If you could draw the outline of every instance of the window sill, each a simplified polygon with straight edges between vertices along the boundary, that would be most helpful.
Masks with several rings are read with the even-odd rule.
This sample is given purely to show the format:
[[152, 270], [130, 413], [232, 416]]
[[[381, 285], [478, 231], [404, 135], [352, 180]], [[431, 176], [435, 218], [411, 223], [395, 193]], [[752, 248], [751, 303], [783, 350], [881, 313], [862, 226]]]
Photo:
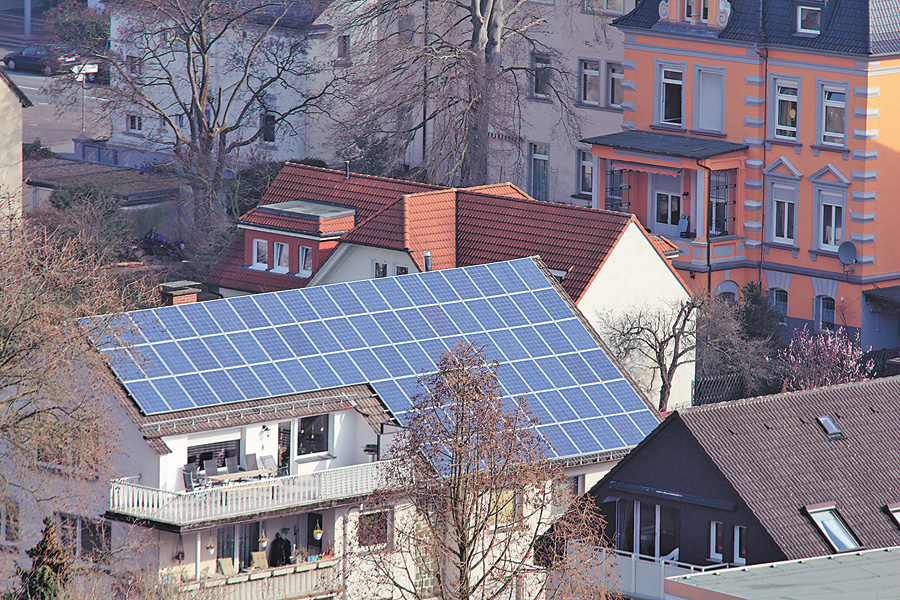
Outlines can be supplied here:
[[802, 147], [803, 144], [799, 142], [793, 140], [776, 138], [765, 138], [765, 143], [773, 145], [779, 145], [793, 147]]
[[648, 128], [655, 130], [668, 131], [673, 132], [686, 133], [687, 131], [684, 127], [679, 125], [661, 124], [650, 124]]
[[839, 259], [838, 250], [810, 249], [808, 251], [811, 257], [814, 261], [816, 256], [820, 256]]
[[298, 464], [302, 464], [320, 461], [321, 460], [327, 460], [334, 459], [337, 457], [328, 452], [318, 452], [320, 453], [315, 453], [303, 455], [297, 457], [294, 462]]
[[577, 102], [575, 105], [576, 108], [583, 109], [620, 114], [624, 112], [622, 106], [605, 106], [597, 104], [588, 104], [590, 103]]
[[267, 269], [267, 265], [255, 264], [251, 265], [250, 264], [247, 268], [259, 271], [266, 271]]
[[277, 274], [288, 274], [288, 268], [274, 268], [270, 271]]
[[811, 149], [818, 152], [821, 151], [839, 153], [845, 156], [849, 156], [850, 151], [848, 147], [843, 146], [825, 145], [817, 144], [809, 146]]
[[570, 197], [574, 199], [585, 200], [591, 200], [592, 198], [592, 194], [590, 193], [586, 193], [580, 192], [582, 193], [576, 193], [571, 195]]
[[688, 131], [688, 133], [695, 135], [707, 136], [708, 137], [726, 138], [727, 136], [724, 132], [708, 130], [692, 130], [694, 129]]
[[763, 245], [769, 248], [781, 249], [795, 251], [798, 249], [798, 246], [786, 242], [776, 241], [766, 241]]
[[553, 103], [550, 96], [543, 96], [537, 95], [531, 94], [533, 95], [529, 95], [527, 99], [534, 102], [549, 104]]

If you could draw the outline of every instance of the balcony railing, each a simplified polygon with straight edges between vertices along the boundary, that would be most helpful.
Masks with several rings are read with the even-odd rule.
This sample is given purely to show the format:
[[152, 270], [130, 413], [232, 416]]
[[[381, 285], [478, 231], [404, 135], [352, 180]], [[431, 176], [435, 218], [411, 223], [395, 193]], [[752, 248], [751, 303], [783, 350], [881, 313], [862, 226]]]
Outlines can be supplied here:
[[205, 600], [212, 598], [219, 600], [257, 600], [263, 598], [267, 600], [283, 600], [322, 595], [339, 590], [340, 580], [336, 560], [321, 560], [314, 563], [304, 563], [239, 574], [229, 577], [215, 577], [173, 586], [178, 593], [177, 597], [186, 600]]
[[136, 484], [133, 478], [116, 479], [111, 482], [110, 497], [110, 513], [178, 526], [185, 526], [204, 522], [275, 511], [367, 495], [386, 486], [385, 469], [390, 460], [371, 463], [327, 470], [310, 474], [260, 479], [185, 492], [166, 491]]
[[624, 596], [646, 600], [661, 600], [665, 599], [664, 582], [668, 577], [725, 568], [727, 564], [717, 564], [705, 566], [698, 566], [673, 560], [659, 558], [618, 550], [613, 550], [608, 558], [616, 581], [616, 591]]

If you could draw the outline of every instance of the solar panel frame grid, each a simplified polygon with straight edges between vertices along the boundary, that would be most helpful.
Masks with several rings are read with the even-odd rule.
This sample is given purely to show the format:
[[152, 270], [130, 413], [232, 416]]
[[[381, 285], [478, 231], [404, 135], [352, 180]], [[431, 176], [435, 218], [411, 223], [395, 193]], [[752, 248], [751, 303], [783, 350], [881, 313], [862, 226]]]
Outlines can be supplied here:
[[[415, 373], [433, 372], [439, 355], [462, 339], [475, 340], [500, 362], [499, 379], [507, 402], [523, 394], [542, 423], [538, 429], [557, 456], [621, 449], [650, 432], [658, 421], [532, 258], [527, 258], [502, 263], [242, 297], [130, 313], [131, 321], [144, 328], [132, 347], [102, 346], [115, 372], [145, 414], [159, 414], [214, 404], [260, 399], [368, 382], [397, 417], [402, 419], [414, 394]], [[146, 352], [151, 360], [141, 369], [140, 352]], [[157, 358], [157, 348], [167, 355]]]

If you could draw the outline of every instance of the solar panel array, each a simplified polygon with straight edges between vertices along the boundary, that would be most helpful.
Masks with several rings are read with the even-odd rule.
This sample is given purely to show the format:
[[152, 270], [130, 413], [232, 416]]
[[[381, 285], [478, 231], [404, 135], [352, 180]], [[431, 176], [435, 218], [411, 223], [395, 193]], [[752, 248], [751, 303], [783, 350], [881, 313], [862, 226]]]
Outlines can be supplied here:
[[402, 420], [418, 390], [417, 379], [422, 372], [435, 372], [438, 357], [462, 338], [484, 346], [488, 356], [499, 360], [499, 381], [505, 397], [514, 402], [523, 395], [542, 424], [538, 429], [559, 457], [634, 446], [657, 425], [657, 420], [531, 258], [485, 265], [292, 290], [132, 312], [114, 317], [132, 337], [126, 340], [101, 339], [98, 343], [113, 369], [142, 411], [149, 415], [369, 382], [393, 414]]

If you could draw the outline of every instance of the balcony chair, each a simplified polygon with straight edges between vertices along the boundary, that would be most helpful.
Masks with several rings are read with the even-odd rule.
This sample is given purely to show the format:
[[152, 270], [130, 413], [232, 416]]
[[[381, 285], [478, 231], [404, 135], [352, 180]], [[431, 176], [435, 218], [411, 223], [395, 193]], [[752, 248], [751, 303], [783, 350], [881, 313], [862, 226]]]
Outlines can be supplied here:
[[203, 461], [205, 474], [207, 478], [213, 476], [219, 475], [218, 464], [216, 459], [212, 459]]
[[247, 454], [245, 457], [245, 467], [247, 471], [254, 471], [259, 469], [255, 452], [254, 454]]
[[278, 468], [276, 463], [274, 457], [270, 455], [260, 457], [259, 461], [262, 463], [262, 468], [271, 470], [273, 475], [277, 474]]
[[226, 456], [225, 460], [226, 464], [227, 472], [230, 474], [237, 473], [241, 470], [238, 464], [238, 460], [237, 456]]
[[251, 567], [253, 569], [260, 569], [265, 570], [269, 568], [266, 551], [260, 551], [256, 552], [251, 552], [251, 556], [252, 560]]
[[191, 492], [195, 491], [194, 483], [192, 475], [190, 471], [183, 471], [183, 480], [186, 493], [187, 492]]
[[190, 474], [194, 487], [202, 487], [208, 483], [205, 477], [205, 475], [201, 475], [198, 469], [198, 465], [195, 463], [188, 463], [183, 466], [183, 471]]
[[220, 572], [226, 577], [230, 577], [235, 575], [234, 563], [233, 559], [229, 558], [220, 558], [216, 560]]

